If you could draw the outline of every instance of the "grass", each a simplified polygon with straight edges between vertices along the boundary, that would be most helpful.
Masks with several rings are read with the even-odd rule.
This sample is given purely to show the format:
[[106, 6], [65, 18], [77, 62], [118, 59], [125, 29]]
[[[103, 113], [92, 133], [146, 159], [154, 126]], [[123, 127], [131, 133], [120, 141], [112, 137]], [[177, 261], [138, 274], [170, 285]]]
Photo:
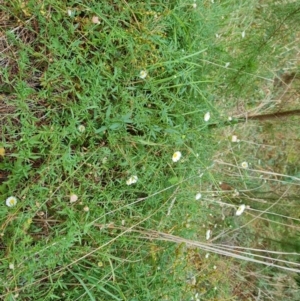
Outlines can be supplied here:
[[[240, 123], [240, 117], [297, 108], [297, 82], [299, 66], [299, 26], [297, 22], [300, 8], [298, 4], [249, 1], [247, 5], [236, 1], [146, 1], [29, 1], [0, 2], [1, 45], [0, 98], [1, 125], [0, 166], [0, 190], [2, 202], [0, 214], [1, 252], [0, 297], [4, 300], [250, 300], [297, 299], [299, 240], [299, 208], [297, 195], [299, 186], [299, 167], [297, 162], [298, 116], [286, 118], [285, 124], [276, 120], [265, 122], [251, 121]], [[14, 195], [19, 202], [13, 207], [5, 206], [5, 199]], [[239, 218], [234, 214], [240, 204], [250, 206]], [[183, 155], [178, 162], [171, 161], [174, 151], [180, 151]], [[282, 136], [291, 125], [294, 129], [282, 144]], [[133, 176], [137, 176], [137, 182], [127, 186], [126, 181]], [[286, 73], [295, 74], [287, 84], [283, 78]], [[242, 140], [237, 143], [229, 142], [234, 133]], [[240, 168], [243, 161], [249, 162], [249, 169]], [[207, 111], [212, 116], [208, 122], [203, 119]], [[206, 241], [207, 230], [211, 230], [212, 236]], [[201, 200], [195, 200], [196, 193], [201, 193]], [[71, 194], [79, 198], [70, 201]], [[278, 99], [287, 102], [286, 108]]]

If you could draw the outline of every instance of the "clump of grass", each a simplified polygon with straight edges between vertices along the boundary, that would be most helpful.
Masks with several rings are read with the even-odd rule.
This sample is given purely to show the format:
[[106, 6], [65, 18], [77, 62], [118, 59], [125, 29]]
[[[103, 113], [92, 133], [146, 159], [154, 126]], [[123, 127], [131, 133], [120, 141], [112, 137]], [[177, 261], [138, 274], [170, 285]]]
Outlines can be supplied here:
[[[153, 228], [168, 229], [174, 226], [173, 217], [166, 215], [177, 188], [187, 175], [197, 177], [197, 172], [187, 166], [205, 166], [207, 149], [202, 143], [206, 140], [203, 116], [208, 109], [207, 101], [198, 92], [198, 67], [192, 64], [205, 50], [205, 45], [199, 49], [190, 27], [199, 22], [199, 16], [191, 5], [176, 2], [151, 4], [121, 1], [97, 3], [54, 3], [50, 2], [36, 3], [30, 1], [25, 4], [14, 2], [3, 6], [5, 68], [1, 72], [1, 80], [5, 88], [2, 101], [12, 110], [2, 117], [3, 136], [2, 141], [6, 154], [1, 160], [1, 169], [7, 174], [1, 187], [3, 199], [13, 194], [19, 200], [14, 208], [3, 207], [1, 212], [3, 256], [2, 297], [8, 299], [19, 298], [52, 299], [59, 298], [75, 300], [82, 297], [91, 299], [120, 300], [130, 296], [147, 299], [164, 297], [167, 287], [170, 295], [177, 295], [179, 287], [168, 274], [157, 273], [156, 251], [150, 244], [124, 234], [138, 225]], [[181, 162], [171, 162], [174, 151], [182, 152]], [[126, 225], [127, 231], [116, 231], [114, 225]]]

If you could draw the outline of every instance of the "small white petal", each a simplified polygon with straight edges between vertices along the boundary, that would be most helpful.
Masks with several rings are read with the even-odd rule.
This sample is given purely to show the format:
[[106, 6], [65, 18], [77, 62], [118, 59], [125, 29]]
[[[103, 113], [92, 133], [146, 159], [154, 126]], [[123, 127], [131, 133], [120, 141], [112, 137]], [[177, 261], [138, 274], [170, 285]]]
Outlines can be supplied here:
[[245, 31], [243, 31], [241, 35], [242, 35], [242, 38], [245, 38]]
[[138, 181], [138, 177], [136, 176], [131, 176], [126, 182], [127, 185], [131, 185], [137, 182]]
[[138, 181], [138, 177], [136, 176], [132, 176], [132, 183], [136, 183]]
[[81, 133], [85, 132], [85, 128], [86, 129], [84, 125], [79, 125], [78, 127], [78, 131]]
[[245, 169], [249, 168], [248, 167], [248, 163], [245, 161], [241, 163], [241, 167]]
[[197, 8], [197, 4], [195, 3], [193, 3], [192, 6], [194, 9]]
[[146, 78], [148, 73], [146, 72], [148, 71], [143, 70], [141, 71], [140, 72], [139, 76], [141, 79], [145, 79]]
[[202, 196], [201, 193], [197, 193], [195, 197], [196, 201], [197, 200], [201, 199]]
[[236, 215], [239, 216], [243, 213], [246, 208], [247, 207], [243, 204], [240, 206], [239, 207], [237, 211], [236, 210]]
[[206, 240], [209, 240], [211, 236], [211, 230], [207, 230], [206, 233]]
[[73, 194], [70, 195], [70, 203], [74, 203], [78, 200], [78, 196], [77, 195], [73, 193]]
[[97, 16], [93, 16], [92, 19], [92, 23], [96, 24], [100, 24], [99, 17]]
[[207, 112], [204, 116], [204, 120], [205, 122], [209, 121], [210, 117], [210, 112]]
[[9, 269], [14, 270], [14, 264], [13, 263], [9, 263]]
[[173, 155], [172, 157], [172, 161], [174, 162], [178, 162], [180, 159], [182, 155], [180, 151], [176, 151]]
[[230, 64], [230, 62], [228, 62], [225, 64], [225, 68], [228, 68]]
[[238, 140], [236, 135], [232, 135], [232, 137], [231, 141], [233, 142], [237, 142], [237, 140]]

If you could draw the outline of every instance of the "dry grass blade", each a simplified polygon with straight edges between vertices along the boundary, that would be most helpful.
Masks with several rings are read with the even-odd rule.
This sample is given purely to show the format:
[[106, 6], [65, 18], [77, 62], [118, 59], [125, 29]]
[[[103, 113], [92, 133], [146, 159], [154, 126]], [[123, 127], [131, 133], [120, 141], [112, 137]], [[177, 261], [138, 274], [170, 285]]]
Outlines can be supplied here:
[[[173, 235], [161, 232], [152, 230], [135, 230], [131, 231], [141, 234], [140, 239], [145, 239], [163, 241], [171, 242], [179, 244], [184, 243], [188, 246], [192, 247], [196, 247], [204, 251], [213, 253], [237, 259], [246, 261], [265, 265], [269, 267], [275, 267], [284, 270], [293, 272], [300, 273], [300, 269], [276, 264], [276, 262], [281, 263], [288, 265], [300, 266], [298, 263], [274, 258], [269, 256], [265, 256], [253, 254], [254, 253], [240, 251], [239, 249], [231, 246], [223, 245], [217, 245], [195, 241], [187, 239]], [[296, 253], [278, 253], [270, 251], [270, 253], [279, 254], [286, 254], [295, 256], [299, 256], [300, 254]], [[269, 251], [256, 249], [252, 249], [252, 251], [267, 252]], [[265, 259], [263, 260], [255, 259], [255, 257]]]

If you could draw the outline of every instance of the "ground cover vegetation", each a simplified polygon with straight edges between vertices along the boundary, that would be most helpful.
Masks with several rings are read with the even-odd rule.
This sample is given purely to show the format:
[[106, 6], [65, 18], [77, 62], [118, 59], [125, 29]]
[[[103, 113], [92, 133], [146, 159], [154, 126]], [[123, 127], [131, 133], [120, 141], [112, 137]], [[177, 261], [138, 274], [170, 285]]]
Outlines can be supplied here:
[[0, 153], [0, 300], [295, 300], [299, 297], [300, 271], [299, 200], [300, 168], [298, 157], [300, 128], [299, 119], [300, 4], [296, 1], [179, 0], [157, 1], [103, 0], [0, 1], [0, 122], [1, 130]]

